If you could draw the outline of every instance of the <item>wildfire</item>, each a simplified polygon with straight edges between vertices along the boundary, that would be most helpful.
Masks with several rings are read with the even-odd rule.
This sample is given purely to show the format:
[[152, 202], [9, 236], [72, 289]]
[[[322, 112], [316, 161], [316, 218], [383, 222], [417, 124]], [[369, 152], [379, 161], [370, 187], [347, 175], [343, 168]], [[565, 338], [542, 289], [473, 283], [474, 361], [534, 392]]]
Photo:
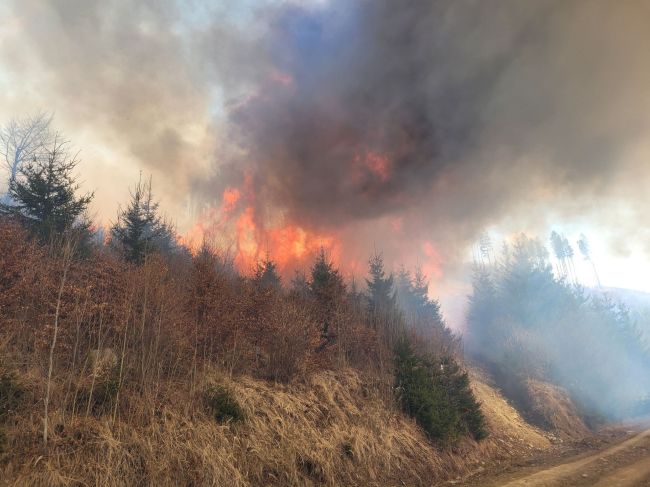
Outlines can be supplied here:
[[354, 159], [354, 169], [355, 167], [354, 180], [361, 181], [369, 175], [383, 184], [390, 179], [391, 173], [391, 167], [389, 158], [385, 155], [377, 152], [369, 150], [360, 155], [356, 155]]
[[239, 201], [241, 197], [241, 193], [239, 189], [232, 187], [228, 187], [224, 192], [222, 198], [222, 211], [229, 213], [233, 211]]
[[[216, 244], [230, 252], [238, 269], [245, 274], [249, 273], [259, 261], [269, 257], [275, 262], [280, 273], [287, 280], [291, 278], [295, 269], [307, 270], [322, 247], [346, 276], [358, 278], [366, 273], [367, 254], [358, 244], [359, 233], [354, 229], [326, 233], [299, 225], [281, 218], [268, 222], [261, 217], [253, 188], [253, 181], [250, 176], [245, 178], [241, 187], [228, 187], [223, 191], [219, 205], [205, 210], [195, 225], [182, 240], [183, 244], [195, 250], [205, 241]], [[401, 243], [386, 256], [388, 265], [400, 263], [413, 267], [420, 265], [423, 272], [433, 280], [440, 280], [443, 275], [442, 258], [433, 242], [426, 240], [409, 239], [403, 216], [396, 216], [386, 220], [381, 225], [396, 236]], [[363, 158], [363, 166], [383, 177], [388, 177], [390, 168], [387, 158], [370, 153]]]
[[439, 279], [443, 278], [442, 261], [439, 253], [432, 243], [428, 241], [425, 241], [422, 246], [423, 253], [426, 257], [426, 260], [422, 266], [422, 269], [424, 273], [432, 278]]
[[275, 261], [280, 271], [285, 277], [289, 277], [294, 269], [307, 266], [321, 247], [327, 249], [333, 259], [339, 256], [339, 242], [335, 236], [319, 233], [291, 223], [264, 225], [257, 214], [254, 195], [251, 189], [251, 178], [246, 178], [243, 188], [227, 187], [222, 194], [221, 205], [217, 208], [209, 208], [205, 210], [199, 220], [185, 236], [181, 238], [181, 243], [195, 251], [205, 241], [225, 243], [225, 247], [234, 251], [234, 261], [238, 269], [244, 272], [249, 272], [259, 260], [263, 259], [268, 255]]
[[333, 236], [323, 235], [308, 231], [298, 226], [288, 225], [284, 227], [275, 229], [269, 231], [270, 245], [273, 250], [273, 255], [280, 268], [286, 268], [290, 267], [296, 263], [306, 263], [321, 247], [327, 249], [331, 252], [338, 252], [338, 245], [336, 240]]

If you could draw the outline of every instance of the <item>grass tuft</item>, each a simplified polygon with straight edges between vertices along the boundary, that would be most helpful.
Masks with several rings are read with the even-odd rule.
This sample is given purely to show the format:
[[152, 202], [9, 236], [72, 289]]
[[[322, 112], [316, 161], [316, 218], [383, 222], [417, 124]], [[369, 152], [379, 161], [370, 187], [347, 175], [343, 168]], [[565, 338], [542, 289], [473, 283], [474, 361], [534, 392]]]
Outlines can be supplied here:
[[241, 422], [245, 420], [245, 412], [234, 396], [232, 391], [224, 386], [213, 386], [207, 389], [204, 394], [204, 402], [207, 409], [211, 415], [218, 423], [237, 422]]

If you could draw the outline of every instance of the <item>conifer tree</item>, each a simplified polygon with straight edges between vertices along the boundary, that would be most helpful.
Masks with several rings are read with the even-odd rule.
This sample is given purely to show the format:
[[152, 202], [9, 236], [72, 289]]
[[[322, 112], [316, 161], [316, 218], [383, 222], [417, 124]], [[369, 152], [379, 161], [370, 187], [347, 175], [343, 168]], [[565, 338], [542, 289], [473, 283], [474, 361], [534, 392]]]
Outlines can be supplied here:
[[395, 349], [395, 380], [401, 406], [403, 411], [414, 418], [430, 438], [444, 444], [468, 433], [478, 440], [485, 438], [487, 434], [485, 419], [478, 403], [470, 387], [468, 374], [462, 370], [454, 360], [448, 357], [440, 359], [417, 353], [406, 336], [397, 342]]
[[146, 184], [140, 179], [131, 195], [131, 200], [127, 208], [119, 211], [117, 221], [111, 228], [111, 244], [116, 248], [121, 251], [126, 260], [137, 264], [142, 263], [147, 255], [153, 252], [171, 252], [176, 248], [175, 233], [171, 225], [164, 221], [158, 213], [159, 204], [154, 201], [151, 186], [151, 180]]
[[339, 271], [327, 257], [324, 249], [322, 247], [311, 269], [311, 278], [309, 284], [309, 288], [323, 318], [322, 329], [322, 336], [328, 340], [331, 340], [332, 326], [336, 311], [345, 295], [346, 287], [340, 274]]
[[403, 266], [401, 266], [399, 271], [395, 277], [395, 292], [397, 300], [400, 306], [405, 313], [409, 314], [414, 307], [412, 287], [413, 285], [413, 279], [410, 272]]
[[381, 254], [376, 254], [369, 259], [369, 269], [370, 279], [366, 279], [368, 290], [368, 311], [372, 314], [384, 312], [393, 308], [396, 302], [396, 297], [394, 289], [394, 277], [392, 274], [386, 275], [384, 268], [384, 263]]
[[351, 309], [357, 316], [362, 316], [365, 311], [365, 296], [363, 292], [359, 289], [356, 280], [353, 275], [350, 285], [348, 295], [348, 302], [350, 303]]
[[263, 261], [257, 263], [256, 269], [253, 277], [253, 281], [259, 289], [266, 290], [279, 290], [281, 287], [281, 279], [277, 271], [277, 267], [274, 261], [273, 262], [268, 255]]
[[434, 316], [441, 322], [439, 302], [430, 300], [428, 293], [429, 286], [426, 277], [422, 271], [422, 269], [418, 267], [415, 273], [410, 288], [411, 298], [416, 313], [419, 317], [430, 316]]
[[304, 271], [300, 270], [296, 270], [294, 277], [291, 282], [291, 292], [294, 296], [298, 296], [302, 299], [307, 299], [310, 293], [310, 289], [309, 282], [306, 275]]
[[560, 266], [559, 273], [561, 277], [568, 278], [570, 277], [575, 284], [577, 284], [577, 278], [573, 261], [574, 251], [567, 238], [563, 235], [558, 234], [557, 232], [553, 231], [550, 238], [553, 250]]
[[73, 172], [79, 161], [75, 157], [70, 155], [67, 149], [67, 142], [57, 137], [44, 157], [23, 163], [18, 176], [10, 181], [9, 192], [11, 203], [2, 206], [3, 212], [17, 217], [44, 240], [64, 233], [74, 228], [86, 230], [89, 225], [82, 217], [93, 197], [93, 192], [77, 197], [79, 186]]
[[369, 259], [369, 279], [366, 280], [368, 290], [367, 303], [367, 311], [372, 325], [376, 329], [383, 325], [384, 327], [393, 328], [394, 322], [397, 314], [396, 299], [396, 295], [394, 287], [394, 275], [385, 273], [383, 259], [381, 254], [376, 254]]
[[430, 298], [428, 294], [428, 280], [419, 266], [413, 275], [408, 271], [402, 268], [396, 277], [396, 291], [397, 301], [405, 319], [407, 327], [412, 330], [417, 331], [423, 338], [428, 338], [436, 353], [451, 354], [459, 341], [447, 326], [441, 312], [439, 301]]

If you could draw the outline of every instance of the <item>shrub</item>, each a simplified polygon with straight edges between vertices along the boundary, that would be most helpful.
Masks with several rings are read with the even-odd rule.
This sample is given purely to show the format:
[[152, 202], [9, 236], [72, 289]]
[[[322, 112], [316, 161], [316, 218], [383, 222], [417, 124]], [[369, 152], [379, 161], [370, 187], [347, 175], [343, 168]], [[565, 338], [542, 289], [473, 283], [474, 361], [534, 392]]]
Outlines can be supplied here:
[[109, 413], [113, 407], [120, 387], [119, 370], [116, 365], [107, 371], [107, 373], [85, 380], [81, 385], [77, 395], [75, 409], [79, 411], [87, 411], [92, 414], [98, 416]]
[[441, 361], [441, 373], [439, 377], [439, 384], [444, 387], [452, 403], [460, 415], [460, 420], [462, 431], [468, 433], [476, 440], [480, 440], [486, 438], [488, 434], [485, 419], [479, 404], [470, 388], [470, 382], [468, 373], [462, 370], [458, 364], [451, 358], [447, 358]]
[[444, 444], [465, 434], [470, 434], [479, 441], [487, 435], [480, 407], [469, 387], [469, 378], [452, 359], [434, 360], [415, 354], [408, 339], [402, 339], [398, 344], [395, 356], [395, 378], [401, 406], [405, 413], [413, 417], [431, 439], [437, 440]]
[[245, 413], [238, 401], [235, 399], [231, 390], [223, 386], [214, 386], [207, 389], [204, 394], [204, 401], [206, 408], [216, 421], [221, 423], [230, 422], [240, 422], [245, 420]]
[[326, 478], [325, 473], [322, 467], [315, 461], [311, 459], [301, 455], [297, 459], [297, 467], [305, 476], [314, 481], [318, 484], [322, 484], [326, 482]]
[[0, 455], [3, 455], [7, 449], [7, 439], [6, 434], [2, 428], [0, 426]]
[[4, 421], [10, 413], [16, 409], [24, 393], [23, 389], [16, 380], [14, 375], [10, 373], [5, 373], [0, 376], [0, 424]]
[[96, 383], [93, 391], [91, 407], [92, 411], [98, 414], [105, 413], [111, 410], [118, 393], [120, 384], [118, 370], [116, 366], [111, 374], [103, 380]]

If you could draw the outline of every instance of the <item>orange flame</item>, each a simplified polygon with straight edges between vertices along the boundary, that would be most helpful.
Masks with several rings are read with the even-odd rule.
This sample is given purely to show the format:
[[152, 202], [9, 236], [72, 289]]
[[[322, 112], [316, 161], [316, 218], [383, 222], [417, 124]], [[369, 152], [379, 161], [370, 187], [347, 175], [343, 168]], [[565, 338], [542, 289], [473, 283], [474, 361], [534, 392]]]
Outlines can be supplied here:
[[422, 269], [425, 274], [430, 277], [438, 280], [443, 278], [442, 261], [439, 253], [432, 243], [428, 241], [425, 241], [422, 246], [422, 250], [427, 259], [422, 266]]
[[362, 155], [356, 155], [354, 159], [354, 164], [356, 168], [356, 171], [354, 176], [356, 180], [362, 180], [365, 175], [369, 174], [382, 183], [386, 182], [390, 179], [391, 173], [391, 167], [389, 157], [374, 151], [367, 151]]
[[257, 239], [257, 228], [254, 215], [254, 207], [248, 206], [238, 218], [236, 222], [236, 251], [235, 262], [238, 267], [243, 270], [247, 268], [251, 268], [258, 259], [259, 251], [259, 247]]
[[330, 252], [337, 251], [337, 247], [334, 236], [322, 235], [306, 230], [301, 227], [292, 225], [288, 225], [283, 227], [270, 230], [268, 234], [272, 254], [278, 265], [282, 269], [284, 269], [301, 264], [305, 264], [307, 260], [311, 259], [322, 247], [330, 250]]
[[276, 263], [281, 273], [287, 278], [294, 269], [306, 266], [321, 247], [327, 249], [333, 259], [338, 256], [338, 241], [334, 236], [315, 232], [297, 225], [287, 223], [265, 226], [259, 220], [254, 203], [255, 198], [251, 188], [251, 178], [245, 178], [244, 188], [229, 187], [224, 190], [220, 207], [205, 210], [199, 220], [185, 236], [179, 241], [194, 251], [206, 240], [212, 240], [221, 235], [235, 235], [231, 247], [235, 249], [234, 263], [241, 272], [249, 272], [259, 260], [269, 255]]
[[[308, 269], [318, 251], [323, 247], [345, 276], [358, 278], [364, 276], [367, 270], [363, 251], [357, 243], [359, 232], [342, 229], [336, 232], [322, 232], [281, 219], [270, 224], [261, 218], [256, 203], [252, 177], [247, 176], [240, 187], [229, 187], [224, 190], [219, 205], [205, 210], [195, 225], [180, 241], [194, 251], [206, 240], [216, 245], [218, 238], [226, 250], [232, 251], [235, 264], [239, 271], [245, 274], [249, 273], [259, 261], [268, 256], [275, 262], [280, 273], [285, 280], [291, 279], [294, 269]], [[404, 234], [404, 217], [396, 216], [385, 220], [386, 229], [395, 234], [400, 243], [392, 252], [399, 251], [404, 264], [416, 265], [420, 261], [422, 270], [432, 280], [440, 280], [443, 276], [442, 259], [434, 244], [427, 240], [409, 241]], [[387, 158], [371, 156], [364, 158], [364, 166], [375, 169], [389, 178], [390, 168]], [[346, 248], [345, 257], [341, 254]]]
[[227, 213], [232, 212], [241, 198], [241, 193], [239, 189], [232, 187], [228, 187], [224, 192], [222, 198], [222, 210]]

